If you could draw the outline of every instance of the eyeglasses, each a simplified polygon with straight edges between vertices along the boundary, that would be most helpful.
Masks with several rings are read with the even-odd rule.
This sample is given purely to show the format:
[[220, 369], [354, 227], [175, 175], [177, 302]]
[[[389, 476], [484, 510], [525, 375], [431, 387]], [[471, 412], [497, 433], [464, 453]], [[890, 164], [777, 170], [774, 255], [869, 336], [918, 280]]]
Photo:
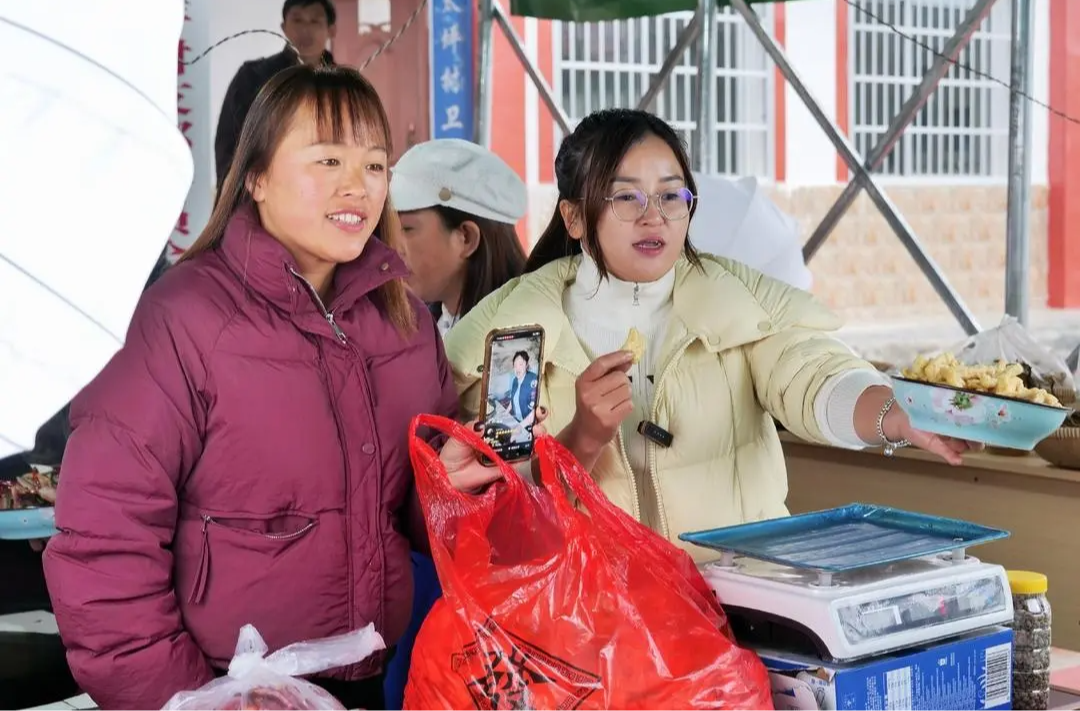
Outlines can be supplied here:
[[610, 203], [614, 215], [620, 220], [630, 222], [638, 220], [647, 212], [650, 202], [655, 201], [661, 214], [665, 219], [674, 221], [686, 219], [697, 196], [693, 195], [687, 187], [681, 187], [650, 195], [638, 189], [624, 189], [618, 191], [613, 195], [604, 199]]

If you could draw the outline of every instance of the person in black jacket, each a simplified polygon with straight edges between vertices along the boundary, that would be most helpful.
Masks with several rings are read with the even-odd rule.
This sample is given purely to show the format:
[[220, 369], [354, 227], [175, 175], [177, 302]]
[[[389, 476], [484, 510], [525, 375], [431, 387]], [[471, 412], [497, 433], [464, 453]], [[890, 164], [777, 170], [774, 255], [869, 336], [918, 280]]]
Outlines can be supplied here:
[[331, 0], [285, 0], [282, 12], [283, 20], [281, 28], [290, 45], [277, 54], [244, 63], [239, 69], [227, 89], [219, 118], [215, 139], [215, 161], [218, 192], [223, 182], [233, 158], [245, 118], [257, 94], [271, 77], [298, 62], [334, 64], [333, 56], [325, 48], [335, 32], [336, 10]]

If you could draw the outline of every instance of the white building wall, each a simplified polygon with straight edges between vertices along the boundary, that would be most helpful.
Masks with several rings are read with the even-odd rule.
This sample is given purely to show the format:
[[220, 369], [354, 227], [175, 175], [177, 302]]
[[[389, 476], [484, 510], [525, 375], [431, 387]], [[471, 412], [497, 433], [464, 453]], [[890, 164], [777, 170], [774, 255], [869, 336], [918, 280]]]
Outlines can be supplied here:
[[[1050, 4], [1050, 0], [1034, 0], [1035, 14], [1033, 31], [1034, 37], [1033, 65], [1035, 69], [1032, 79], [1031, 92], [1033, 97], [1048, 103], [1049, 93]], [[1040, 106], [1031, 103], [1032, 132], [1031, 153], [1032, 169], [1031, 179], [1033, 184], [1048, 185], [1049, 126], [1050, 117], [1049, 112]]]
[[[836, 3], [844, 0], [804, 0], [800, 2], [786, 4], [786, 47], [788, 56], [827, 115], [834, 119], [836, 114]], [[786, 89], [787, 114], [786, 125], [787, 164], [786, 168], [787, 184], [792, 187], [835, 184], [835, 150], [789, 84]], [[1045, 102], [1049, 95], [1049, 0], [1035, 0], [1032, 96]], [[1042, 185], [1047, 183], [1049, 111], [1032, 103], [1032, 183]], [[1010, 77], [1006, 72], [996, 78], [1008, 83]]]
[[[837, 100], [836, 81], [836, 3], [844, 0], [804, 0], [785, 4], [786, 22], [786, 52], [792, 64], [828, 116], [835, 121]], [[836, 182], [836, 153], [832, 145], [790, 85], [786, 84], [785, 98], [786, 110], [786, 183], [792, 187], [832, 184]]]

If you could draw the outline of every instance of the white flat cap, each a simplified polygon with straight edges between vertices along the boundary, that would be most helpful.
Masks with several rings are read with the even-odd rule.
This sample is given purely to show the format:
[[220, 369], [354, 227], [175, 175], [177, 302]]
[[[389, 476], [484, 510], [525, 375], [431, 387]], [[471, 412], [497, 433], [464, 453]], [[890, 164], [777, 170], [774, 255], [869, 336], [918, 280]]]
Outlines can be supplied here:
[[514, 224], [524, 216], [527, 210], [527, 193], [525, 184], [513, 169], [497, 155], [479, 145], [460, 139], [438, 139], [415, 145], [406, 152], [392, 169], [390, 192], [394, 207], [401, 212], [443, 206], [499, 222]]

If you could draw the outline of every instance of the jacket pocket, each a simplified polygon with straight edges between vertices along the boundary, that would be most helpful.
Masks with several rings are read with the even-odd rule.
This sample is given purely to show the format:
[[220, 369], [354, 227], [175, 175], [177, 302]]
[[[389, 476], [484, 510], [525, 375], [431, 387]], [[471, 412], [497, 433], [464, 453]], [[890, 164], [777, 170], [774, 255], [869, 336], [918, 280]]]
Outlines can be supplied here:
[[237, 635], [244, 624], [253, 624], [272, 650], [303, 640], [318, 639], [348, 631], [352, 622], [377, 620], [372, 608], [379, 601], [364, 588], [350, 582], [350, 555], [357, 561], [365, 554], [353, 549], [368, 542], [360, 538], [349, 544], [343, 510], [311, 512], [285, 508], [255, 516], [226, 510], [190, 507], [180, 518], [173, 541], [174, 584], [184, 628], [211, 662], [220, 668], [226, 667], [235, 650]]
[[283, 513], [265, 516], [249, 517], [202, 515], [202, 541], [200, 558], [188, 598], [189, 603], [198, 605], [204, 600], [211, 567], [211, 551], [215, 540], [224, 545], [229, 545], [273, 555], [283, 552], [294, 542], [304, 537], [312, 531], [318, 523], [317, 518], [295, 513]]

